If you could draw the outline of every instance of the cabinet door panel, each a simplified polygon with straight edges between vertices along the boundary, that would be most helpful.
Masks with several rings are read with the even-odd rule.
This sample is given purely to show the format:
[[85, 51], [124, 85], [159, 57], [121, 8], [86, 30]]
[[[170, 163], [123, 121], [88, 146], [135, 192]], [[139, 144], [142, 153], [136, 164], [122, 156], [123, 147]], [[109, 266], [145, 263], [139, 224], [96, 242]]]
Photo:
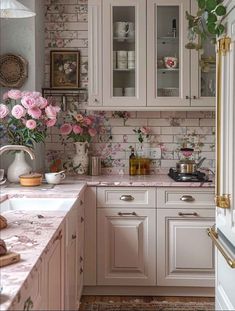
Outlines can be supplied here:
[[[210, 210], [184, 210], [172, 210], [174, 209], [165, 210], [159, 209], [157, 212], [157, 235], [158, 239], [157, 244], [157, 285], [170, 286], [202, 286], [207, 287], [214, 286], [214, 251], [212, 243], [207, 234], [207, 228], [213, 225], [214, 221], [214, 212]], [[197, 216], [180, 216], [179, 213], [183, 213], [187, 214], [192, 213], [197, 213]]]
[[[155, 274], [156, 270], [155, 263], [155, 251], [156, 247], [155, 226], [155, 210], [144, 209], [139, 209], [134, 212], [137, 214], [131, 215], [134, 210], [127, 209], [123, 210], [115, 209], [98, 209], [98, 285], [155, 285]], [[121, 216], [120, 213], [126, 213]]]
[[103, 3], [103, 101], [104, 106], [122, 107], [123, 106], [127, 107], [146, 106], [146, 0], [105, 0]]
[[190, 106], [190, 51], [184, 48], [187, 41], [187, 22], [185, 18], [185, 11], [190, 11], [190, 1], [186, 0], [171, 0], [167, 1], [161, 0], [148, 0], [147, 11], [147, 48], [148, 52], [147, 65], [147, 100], [148, 106]]

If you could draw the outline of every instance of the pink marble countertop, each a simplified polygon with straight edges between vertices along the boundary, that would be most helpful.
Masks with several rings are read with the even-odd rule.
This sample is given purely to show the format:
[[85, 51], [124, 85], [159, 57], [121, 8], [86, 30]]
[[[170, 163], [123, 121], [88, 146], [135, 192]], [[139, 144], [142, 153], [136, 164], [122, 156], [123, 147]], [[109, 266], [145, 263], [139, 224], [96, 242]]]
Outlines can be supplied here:
[[83, 176], [69, 177], [64, 180], [62, 184], [59, 185], [55, 188], [59, 189], [63, 189], [65, 185], [73, 187], [73, 185], [79, 182], [83, 182], [87, 184], [87, 186], [124, 186], [130, 187], [128, 186], [143, 187], [143, 186], [150, 187], [209, 187], [213, 188], [215, 185], [213, 176], [211, 176], [211, 182], [176, 182], [172, 179], [166, 174], [157, 175], [136, 176], [122, 175], [112, 175], [90, 176]]

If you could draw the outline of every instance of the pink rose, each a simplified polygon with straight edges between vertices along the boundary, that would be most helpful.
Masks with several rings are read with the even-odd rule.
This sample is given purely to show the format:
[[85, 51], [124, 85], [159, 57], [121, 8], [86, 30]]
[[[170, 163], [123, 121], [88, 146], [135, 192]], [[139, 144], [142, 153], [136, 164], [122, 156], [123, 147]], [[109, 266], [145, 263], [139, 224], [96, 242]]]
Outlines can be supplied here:
[[11, 113], [13, 117], [16, 117], [14, 118], [19, 119], [25, 116], [26, 112], [26, 110], [20, 105], [15, 105], [12, 109]]
[[48, 103], [47, 99], [44, 98], [40, 96], [40, 97], [37, 98], [36, 101], [37, 106], [41, 109], [44, 109], [48, 104]]
[[42, 113], [42, 111], [37, 107], [31, 107], [33, 108], [29, 108], [27, 112], [31, 117], [35, 119], [39, 119], [41, 117]]
[[83, 133], [83, 129], [78, 125], [74, 125], [73, 128], [73, 132], [76, 134], [82, 134]]
[[88, 131], [89, 135], [92, 137], [96, 136], [97, 132], [96, 129], [92, 128], [91, 127]]
[[10, 99], [17, 100], [21, 98], [22, 96], [21, 91], [17, 90], [13, 90], [15, 89], [8, 91], [8, 96]]
[[50, 127], [54, 126], [57, 120], [55, 119], [49, 119], [46, 123], [47, 128], [48, 127]]
[[5, 92], [3, 95], [3, 100], [7, 100], [8, 98], [8, 92]]
[[60, 110], [60, 107], [56, 106], [49, 105], [49, 107], [48, 105], [45, 109], [45, 112], [48, 118], [51, 119], [55, 119], [57, 115], [57, 114]]
[[26, 109], [33, 108], [33, 107], [37, 106], [37, 104], [35, 98], [34, 98], [30, 96], [26, 96], [22, 98], [21, 103]]
[[27, 128], [32, 130], [36, 128], [37, 125], [35, 120], [29, 119], [31, 120], [27, 120], [26, 122], [26, 126]]
[[9, 113], [9, 110], [7, 106], [3, 104], [0, 104], [0, 119], [2, 119], [6, 117]]
[[71, 133], [72, 129], [72, 125], [67, 123], [63, 124], [60, 128], [60, 133], [63, 135], [69, 135]]
[[88, 117], [85, 117], [84, 119], [84, 123], [89, 126], [90, 125], [92, 124], [92, 120]]

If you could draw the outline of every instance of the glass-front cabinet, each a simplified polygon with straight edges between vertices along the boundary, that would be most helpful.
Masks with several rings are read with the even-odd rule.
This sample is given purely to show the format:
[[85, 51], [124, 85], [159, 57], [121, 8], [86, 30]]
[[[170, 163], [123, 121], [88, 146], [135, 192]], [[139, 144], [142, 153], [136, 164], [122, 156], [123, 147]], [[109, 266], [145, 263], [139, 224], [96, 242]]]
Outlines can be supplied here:
[[190, 9], [190, 2], [183, 0], [148, 0], [147, 15], [148, 24], [147, 29], [147, 47], [148, 51], [147, 66], [148, 73], [147, 94], [147, 100], [148, 106], [189, 106], [190, 88], [190, 51], [184, 48], [187, 38], [187, 23], [185, 19], [185, 11]]
[[197, 12], [197, 0], [88, 0], [89, 8], [89, 21], [88, 25], [89, 47], [89, 107], [99, 107], [109, 110], [114, 109], [132, 110], [136, 107], [142, 110], [158, 110], [166, 108], [193, 109], [206, 109], [215, 106], [215, 57], [215, 47], [209, 42], [205, 42], [202, 49], [198, 51], [186, 49], [185, 46], [188, 41], [188, 23], [185, 17], [185, 11]]
[[104, 102], [110, 106], [146, 106], [146, 0], [105, 0], [103, 3], [103, 87], [103, 96]]
[[[211, 44], [211, 40], [208, 39], [202, 43], [202, 47], [199, 51], [193, 50], [191, 52], [191, 106], [199, 106], [203, 107], [206, 106], [215, 106], [216, 80], [216, 49], [215, 45]], [[197, 10], [197, 2], [193, 0], [191, 8], [194, 15], [196, 14]]]

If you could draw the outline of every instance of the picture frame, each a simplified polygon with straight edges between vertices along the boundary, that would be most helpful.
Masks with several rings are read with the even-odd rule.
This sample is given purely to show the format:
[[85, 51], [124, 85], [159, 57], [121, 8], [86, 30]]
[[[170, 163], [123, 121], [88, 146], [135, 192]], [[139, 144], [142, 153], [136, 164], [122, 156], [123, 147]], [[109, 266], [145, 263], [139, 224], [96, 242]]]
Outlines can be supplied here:
[[50, 55], [50, 87], [58, 89], [75, 89], [79, 87], [80, 69], [80, 51], [76, 50], [51, 50]]

